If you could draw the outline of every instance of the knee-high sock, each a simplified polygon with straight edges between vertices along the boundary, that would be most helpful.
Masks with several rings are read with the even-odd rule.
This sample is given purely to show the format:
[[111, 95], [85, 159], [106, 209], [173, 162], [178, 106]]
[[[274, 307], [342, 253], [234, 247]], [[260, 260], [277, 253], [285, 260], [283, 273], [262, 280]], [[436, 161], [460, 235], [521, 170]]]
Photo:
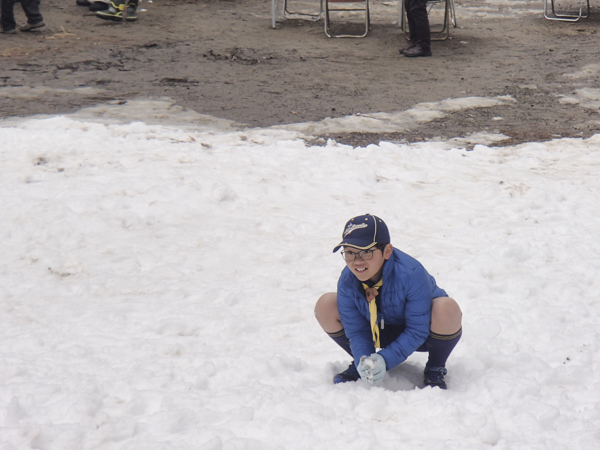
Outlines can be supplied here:
[[343, 327], [341, 330], [333, 333], [327, 333], [335, 342], [351, 356], [353, 356], [352, 353], [349, 340], [346, 336]]
[[431, 332], [425, 343], [427, 349], [429, 353], [429, 357], [426, 366], [429, 367], [445, 367], [447, 359], [462, 336], [462, 327], [459, 331], [451, 335], [442, 335]]

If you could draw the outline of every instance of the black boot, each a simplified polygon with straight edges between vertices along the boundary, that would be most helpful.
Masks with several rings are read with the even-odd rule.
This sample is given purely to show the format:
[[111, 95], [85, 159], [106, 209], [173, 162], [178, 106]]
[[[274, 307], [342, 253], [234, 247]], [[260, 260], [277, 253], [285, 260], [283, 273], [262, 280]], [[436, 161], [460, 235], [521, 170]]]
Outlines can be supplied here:
[[346, 370], [334, 376], [333, 382], [336, 384], [349, 382], [356, 381], [361, 378], [355, 366], [354, 362], [349, 365], [349, 366]]
[[94, 12], [103, 11], [107, 10], [109, 8], [109, 4], [103, 1], [95, 1], [90, 4], [89, 8], [90, 12]]
[[438, 387], [445, 390], [447, 386], [444, 378], [447, 373], [447, 369], [443, 367], [426, 367], [424, 373], [424, 387]]
[[418, 57], [422, 56], [423, 57], [432, 56], [431, 49], [427, 47], [423, 47], [422, 45], [418, 44], [417, 44], [412, 47], [403, 50], [402, 53], [403, 54], [408, 57]]
[[137, 15], [139, 0], [130, 0], [127, 4], [127, 11], [126, 20], [129, 21], [136, 21], [137, 19]]

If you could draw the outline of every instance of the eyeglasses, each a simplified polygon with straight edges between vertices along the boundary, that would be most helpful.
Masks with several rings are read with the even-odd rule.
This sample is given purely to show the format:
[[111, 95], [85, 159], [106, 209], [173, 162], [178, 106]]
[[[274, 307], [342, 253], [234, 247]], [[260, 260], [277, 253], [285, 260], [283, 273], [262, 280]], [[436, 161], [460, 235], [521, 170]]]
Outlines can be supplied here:
[[341, 254], [344, 260], [348, 262], [354, 261], [357, 256], [364, 260], [371, 260], [373, 257], [373, 253], [379, 248], [371, 248], [373, 249], [363, 250], [359, 252], [347, 251], [342, 251]]

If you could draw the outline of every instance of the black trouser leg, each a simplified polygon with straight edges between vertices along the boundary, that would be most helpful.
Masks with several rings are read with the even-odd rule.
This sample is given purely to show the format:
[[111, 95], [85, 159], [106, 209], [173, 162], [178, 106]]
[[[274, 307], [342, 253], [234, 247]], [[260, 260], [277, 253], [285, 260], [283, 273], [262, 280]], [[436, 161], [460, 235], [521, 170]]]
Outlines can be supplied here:
[[15, 0], [0, 0], [1, 6], [1, 10], [0, 14], [1, 18], [1, 22], [0, 24], [2, 31], [8, 31], [12, 30], [16, 28], [16, 22], [14, 16], [14, 8]]
[[404, 0], [408, 23], [410, 40], [420, 45], [424, 48], [429, 49], [431, 45], [430, 29], [426, 5], [427, 0]]
[[[40, 0], [21, 0], [21, 4], [24, 11], [28, 19], [28, 24], [37, 24], [43, 22], [43, 18], [40, 12]], [[6, 0], [0, 0], [3, 2]]]

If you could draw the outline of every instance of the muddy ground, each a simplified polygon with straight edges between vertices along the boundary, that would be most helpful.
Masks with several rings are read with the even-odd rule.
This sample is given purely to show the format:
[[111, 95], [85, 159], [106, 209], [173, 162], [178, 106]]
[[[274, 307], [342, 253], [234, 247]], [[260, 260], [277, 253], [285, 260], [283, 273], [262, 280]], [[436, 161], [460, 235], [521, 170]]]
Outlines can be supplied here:
[[[318, 120], [358, 113], [403, 111], [421, 103], [468, 96], [492, 97], [509, 95], [517, 101], [493, 107], [460, 111], [401, 132], [386, 134], [359, 133], [331, 136], [338, 141], [361, 146], [382, 139], [409, 142], [465, 136], [478, 131], [494, 131], [511, 137], [501, 144], [548, 140], [558, 137], [586, 137], [600, 132], [600, 111], [596, 103], [560, 102], [561, 98], [573, 96], [582, 89], [600, 89], [600, 4], [592, 4], [592, 16], [577, 23], [552, 22], [543, 18], [543, 1], [483, 2], [456, 0], [458, 27], [451, 30], [451, 39], [433, 42], [433, 57], [409, 59], [398, 54], [405, 41], [396, 23], [397, 3], [372, 0], [372, 28], [365, 39], [328, 39], [323, 32], [323, 21], [279, 20], [276, 30], [271, 28], [270, 0], [156, 0], [142, 3], [137, 23], [116, 23], [100, 20], [71, 0], [42, 0], [42, 10], [47, 26], [39, 32], [0, 35], [0, 117], [73, 112], [86, 105], [137, 98], [169, 97], [183, 107], [250, 126], [262, 126]], [[15, 95], [15, 87], [31, 88], [28, 95]], [[25, 21], [19, 4], [15, 5], [18, 21]]]

